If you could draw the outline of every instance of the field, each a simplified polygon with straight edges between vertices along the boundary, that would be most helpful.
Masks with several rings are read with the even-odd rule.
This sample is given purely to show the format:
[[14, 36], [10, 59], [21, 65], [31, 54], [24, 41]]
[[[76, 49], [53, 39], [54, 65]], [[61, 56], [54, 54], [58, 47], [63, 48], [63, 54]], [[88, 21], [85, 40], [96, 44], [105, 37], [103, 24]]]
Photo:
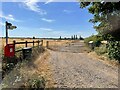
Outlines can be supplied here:
[[[118, 67], [116, 66], [114, 66], [101, 59], [94, 56], [89, 55], [90, 50], [86, 47], [84, 41], [77, 41], [65, 40], [67, 41], [61, 40], [49, 40], [49, 47], [44, 53], [40, 54], [39, 53], [37, 54], [38, 58], [37, 59], [33, 59], [31, 62], [27, 62], [27, 63], [21, 66], [19, 66], [19, 69], [17, 68], [12, 71], [3, 80], [5, 85], [7, 84], [8, 86], [12, 87], [21, 87], [22, 83], [24, 83], [24, 79], [27, 83], [27, 80], [36, 78], [34, 79], [40, 80], [38, 76], [42, 76], [45, 80], [45, 88], [75, 88], [73, 87], [82, 88], [117, 88], [118, 86]], [[11, 76], [14, 76], [15, 75], [16, 75], [18, 80], [16, 83], [16, 78], [14, 77], [12, 79], [12, 83], [8, 83], [11, 81], [11, 77], [9, 81], [9, 77]], [[46, 42], [47, 40], [42, 40], [45, 42], [44, 45]], [[34, 50], [37, 52], [38, 48], [37, 50]], [[31, 77], [34, 76], [36, 77]]]
[[[47, 40], [49, 43], [48, 42], [49, 46], [57, 45], [57, 46], [68, 43], [72, 42], [72, 40], [60, 40], [46, 39], [40, 39], [26, 38], [9, 38], [8, 41], [9, 44], [12, 44], [13, 42], [14, 41], [19, 42], [23, 42], [28, 41], [26, 42], [38, 41], [39, 39], [39, 41], [43, 40], [43, 46], [46, 47], [47, 45]], [[0, 49], [2, 49], [0, 51], [4, 52], [3, 51], [3, 50], [6, 44], [6, 39], [4, 38], [2, 39], [0, 39], [0, 41], [3, 43], [0, 43], [1, 44], [0, 47], [1, 45]], [[18, 49], [25, 47], [25, 44], [19, 44], [15, 46], [17, 50]], [[31, 43], [27, 45], [29, 46], [27, 47], [31, 47], [34, 45]], [[36, 46], [39, 44], [35, 43], [35, 47]]]

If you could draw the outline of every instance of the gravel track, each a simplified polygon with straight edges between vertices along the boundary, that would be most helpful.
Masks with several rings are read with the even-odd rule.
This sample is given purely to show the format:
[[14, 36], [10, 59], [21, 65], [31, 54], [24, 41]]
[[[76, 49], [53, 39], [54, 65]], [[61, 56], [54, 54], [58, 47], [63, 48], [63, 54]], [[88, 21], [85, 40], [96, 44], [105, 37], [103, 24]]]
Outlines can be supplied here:
[[55, 46], [55, 50], [52, 46], [51, 49], [52, 50], [48, 50], [50, 53], [50, 57], [47, 63], [49, 63], [51, 67], [50, 68], [51, 72], [52, 70], [52, 79], [53, 77], [55, 84], [54, 82], [54, 87], [57, 88], [117, 88], [118, 86], [118, 67], [112, 66], [102, 62], [102, 61], [94, 59], [87, 55], [89, 54], [85, 52], [87, 51], [87, 50], [83, 42], [75, 42], [77, 43], [72, 43], [68, 45], [56, 47]]

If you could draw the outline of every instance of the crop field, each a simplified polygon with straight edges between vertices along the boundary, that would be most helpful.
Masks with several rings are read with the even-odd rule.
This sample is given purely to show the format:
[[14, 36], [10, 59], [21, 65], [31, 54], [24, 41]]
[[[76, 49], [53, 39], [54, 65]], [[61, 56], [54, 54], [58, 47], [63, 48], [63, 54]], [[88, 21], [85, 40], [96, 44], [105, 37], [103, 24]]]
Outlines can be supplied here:
[[[45, 39], [40, 39], [26, 38], [9, 38], [8, 41], [9, 44], [13, 44], [13, 41], [19, 42], [23, 42], [28, 41], [26, 42], [38, 41], [39, 39], [39, 41], [43, 40], [43, 45], [45, 48], [47, 44], [47, 40], [50, 47], [51, 46], [55, 46], [53, 45], [57, 46], [61, 45], [72, 42], [72, 40], [59, 40]], [[2, 39], [0, 39], [0, 41], [3, 43], [0, 43], [1, 44], [0, 47], [1, 45], [0, 49], [2, 49], [0, 51], [4, 52], [3, 51], [3, 50], [6, 44], [6, 39], [4, 38]], [[20, 49], [26, 46], [24, 45], [26, 44], [18, 44], [14, 47], [16, 47], [16, 49]], [[30, 43], [29, 42], [28, 47], [32, 47], [33, 45], [34, 44]], [[35, 46], [39, 45], [37, 44], [39, 43], [35, 43]], [[41, 43], [40, 42], [40, 44], [41, 44]]]
[[[28, 42], [40, 40], [41, 39], [37, 39], [27, 38], [9, 38], [8, 41], [9, 44], [13, 44], [13, 41], [19, 42], [23, 42], [28, 41]], [[6, 39], [4, 39], [6, 38], [2, 39], [2, 46], [3, 48], [6, 44]], [[22, 44], [24, 45], [17, 45], [17, 47], [24, 47], [26, 45]], [[32, 44], [29, 44], [29, 46], [32, 46]]]

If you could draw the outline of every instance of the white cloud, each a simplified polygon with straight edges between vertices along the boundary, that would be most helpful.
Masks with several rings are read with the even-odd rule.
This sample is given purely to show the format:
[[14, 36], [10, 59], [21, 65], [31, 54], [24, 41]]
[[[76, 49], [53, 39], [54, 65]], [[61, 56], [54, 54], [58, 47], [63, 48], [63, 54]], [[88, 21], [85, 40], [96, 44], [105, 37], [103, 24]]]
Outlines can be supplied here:
[[72, 13], [74, 11], [66, 10], [67, 9], [63, 10], [63, 12], [68, 13]]
[[0, 23], [0, 27], [5, 26], [5, 24], [1, 22]]
[[10, 14], [6, 16], [4, 15], [0, 15], [0, 17], [6, 19], [6, 20], [15, 21], [14, 17], [12, 17], [14, 16]]
[[10, 15], [3, 15], [3, 13], [0, 13], [0, 18], [11, 21], [17, 22], [21, 22], [21, 20], [19, 20], [15, 19], [13, 15], [9, 14]]
[[40, 13], [38, 14], [43, 15], [47, 14], [47, 12], [39, 7], [37, 3], [40, 1], [38, 0], [27, 0], [24, 2], [23, 3], [27, 8], [28, 9], [35, 12]]
[[55, 0], [49, 0], [44, 3], [47, 4], [53, 2]]
[[53, 32], [53, 29], [49, 28], [40, 28], [40, 30], [49, 32]]
[[51, 33], [55, 35], [62, 35], [66, 32], [62, 31], [57, 31], [53, 29], [49, 28], [39, 28], [40, 30], [47, 33], [47, 32]]
[[55, 30], [50, 28], [45, 28], [47, 27], [43, 28], [39, 28], [39, 29], [41, 33], [39, 34], [43, 37], [51, 37], [49, 38], [54, 37], [59, 37], [60, 36], [64, 37], [67, 36], [65, 37], [69, 36], [68, 33], [69, 32]]
[[40, 19], [42, 20], [50, 23], [55, 21], [55, 20], [43, 18]]

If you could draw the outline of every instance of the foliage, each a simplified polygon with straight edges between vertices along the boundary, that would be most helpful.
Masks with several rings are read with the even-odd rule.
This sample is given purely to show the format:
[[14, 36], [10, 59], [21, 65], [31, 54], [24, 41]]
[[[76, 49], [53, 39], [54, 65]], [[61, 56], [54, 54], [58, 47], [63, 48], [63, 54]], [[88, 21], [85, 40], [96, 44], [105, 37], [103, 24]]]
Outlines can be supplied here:
[[[103, 34], [102, 36], [104, 40], [111, 41], [116, 41], [114, 40], [119, 41], [120, 41], [120, 37], [115, 36], [115, 37], [109, 34], [104, 34], [106, 35]], [[117, 33], [116, 32], [116, 34], [117, 34]], [[119, 35], [119, 34], [118, 33], [118, 35]]]
[[[120, 61], [120, 42], [116, 40], [120, 40], [119, 37], [120, 36], [116, 34], [120, 33], [118, 32], [119, 31], [120, 21], [119, 23], [120, 19], [120, 1], [118, 2], [107, 2], [100, 0], [100, 2], [80, 2], [80, 8], [86, 8], [88, 5], [88, 9], [89, 13], [90, 13], [94, 15], [93, 19], [88, 20], [94, 24], [94, 27], [99, 33], [100, 34], [104, 37], [102, 38], [106, 40], [109, 42], [107, 46], [108, 52], [108, 54], [111, 59], [115, 59]], [[94, 40], [91, 36], [91, 38], [87, 38], [86, 42], [90, 41], [90, 40], [94, 41], [95, 39]], [[109, 33], [112, 35], [107, 34]], [[115, 32], [116, 30], [117, 30], [117, 32]], [[81, 0], [83, 1], [85, 0]], [[115, 37], [112, 37], [113, 36]]]
[[109, 41], [107, 48], [108, 48], [108, 52], [109, 58], [119, 60], [120, 62], [120, 41]]
[[120, 2], [80, 2], [80, 8], [84, 8], [88, 6], [89, 6], [88, 9], [89, 13], [93, 14], [94, 15], [93, 19], [88, 20], [93, 23], [94, 23], [94, 28], [100, 33], [105, 33], [109, 31], [114, 29], [115, 27], [116, 29], [116, 24], [114, 23], [118, 23], [117, 20], [120, 19]]
[[61, 35], [59, 39], [61, 40], [62, 39]]
[[108, 41], [107, 47], [108, 51], [108, 54], [109, 58], [113, 59], [120, 60], [120, 41], [116, 41], [116, 40], [117, 39], [109, 34], [105, 34], [107, 35], [103, 35], [103, 38]]
[[33, 36], [33, 39], [35, 39], [35, 36]]
[[89, 42], [89, 41], [93, 41], [93, 43], [95, 46], [99, 46], [101, 42], [103, 39], [101, 36], [93, 35], [89, 37], [84, 39], [84, 41], [87, 45]]
[[40, 78], [34, 79], [36, 78], [32, 79], [29, 79], [28, 84], [27, 82], [27, 87], [30, 88], [45, 88], [45, 82], [44, 78]]
[[79, 38], [80, 40], [84, 40], [85, 39], [80, 36]]
[[72, 35], [71, 37], [72, 41], [74, 39]]
[[99, 55], [101, 55], [107, 53], [107, 50], [106, 45], [100, 45], [100, 47], [95, 47], [94, 51]]

